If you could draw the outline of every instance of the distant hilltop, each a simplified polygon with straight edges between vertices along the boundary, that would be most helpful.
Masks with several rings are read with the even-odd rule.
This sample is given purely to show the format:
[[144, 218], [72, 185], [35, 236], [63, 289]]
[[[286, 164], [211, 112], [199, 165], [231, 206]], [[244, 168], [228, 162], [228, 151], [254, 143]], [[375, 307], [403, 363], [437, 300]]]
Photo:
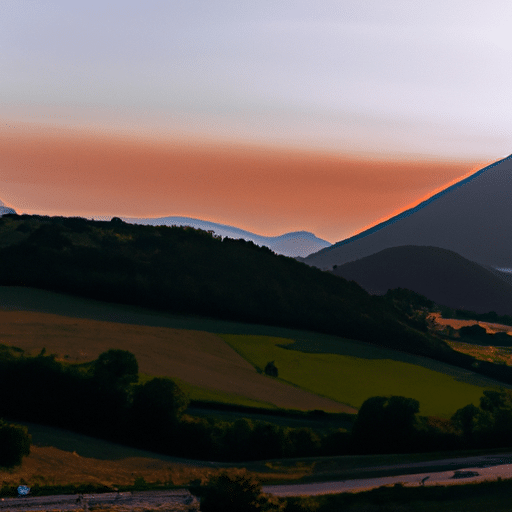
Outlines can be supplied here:
[[136, 218], [120, 217], [123, 221], [133, 224], [151, 225], [155, 226], [162, 225], [188, 226], [206, 231], [213, 231], [214, 234], [223, 238], [227, 237], [235, 239], [243, 239], [247, 241], [251, 241], [257, 245], [268, 247], [277, 254], [293, 257], [298, 257], [303, 258], [313, 253], [332, 245], [328, 241], [318, 238], [312, 233], [305, 231], [293, 232], [273, 237], [268, 237], [255, 234], [235, 227], [187, 217]]
[[0, 216], [7, 214], [17, 214], [17, 213], [13, 208], [6, 206], [0, 199]]
[[[270, 237], [255, 234], [232, 226], [215, 223], [194, 218], [182, 217], [140, 218], [120, 217], [123, 221], [131, 224], [135, 224], [157, 226], [162, 225], [173, 226], [188, 226], [206, 231], [212, 231], [215, 236], [226, 237], [234, 239], [243, 239], [247, 241], [251, 241], [257, 245], [267, 247], [277, 254], [298, 258], [304, 258], [311, 254], [319, 251], [332, 245], [328, 241], [318, 238], [312, 233], [305, 231], [286, 233], [280, 236]], [[0, 216], [7, 214], [18, 214], [13, 208], [6, 206], [0, 199]], [[99, 220], [111, 220], [112, 216], [96, 216], [92, 219]]]

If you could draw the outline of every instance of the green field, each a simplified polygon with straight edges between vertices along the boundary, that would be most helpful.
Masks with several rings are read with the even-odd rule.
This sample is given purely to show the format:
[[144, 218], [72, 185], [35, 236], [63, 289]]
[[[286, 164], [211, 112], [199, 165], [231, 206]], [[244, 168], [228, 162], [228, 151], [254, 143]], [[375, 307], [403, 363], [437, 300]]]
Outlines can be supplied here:
[[[0, 287], [0, 337], [3, 343], [18, 346], [35, 355], [44, 347], [70, 363], [90, 361], [109, 348], [121, 348], [135, 353], [142, 374], [175, 378], [194, 401], [198, 400], [268, 408], [275, 407], [304, 410], [321, 409], [332, 412], [350, 412], [345, 404], [357, 408], [371, 395], [401, 395], [415, 398], [420, 402], [421, 414], [449, 417], [458, 409], [470, 403], [478, 404], [483, 389], [500, 386], [497, 382], [469, 371], [426, 358], [378, 347], [370, 344], [307, 331], [195, 317], [173, 315], [37, 290], [14, 287]], [[258, 373], [273, 359], [279, 369], [279, 379], [274, 379]]]
[[[454, 373], [453, 368], [444, 364], [446, 372], [442, 374], [443, 365], [439, 364], [436, 370], [403, 361], [405, 355], [399, 354], [400, 361], [391, 359], [393, 352], [387, 351], [388, 358], [363, 356], [362, 348], [359, 357], [343, 354], [344, 345], [340, 340], [335, 346], [327, 339], [323, 345], [320, 341], [294, 343], [294, 340], [267, 336], [239, 335], [223, 334], [222, 338], [235, 350], [258, 369], [262, 370], [269, 361], [274, 361], [279, 370], [279, 379], [320, 395], [345, 403], [357, 408], [368, 398], [372, 396], [400, 395], [417, 399], [420, 403], [420, 414], [449, 418], [458, 409], [470, 403], [477, 405], [483, 389], [487, 386], [483, 383], [477, 385], [462, 381], [447, 373]], [[345, 350], [349, 352], [350, 343]]]

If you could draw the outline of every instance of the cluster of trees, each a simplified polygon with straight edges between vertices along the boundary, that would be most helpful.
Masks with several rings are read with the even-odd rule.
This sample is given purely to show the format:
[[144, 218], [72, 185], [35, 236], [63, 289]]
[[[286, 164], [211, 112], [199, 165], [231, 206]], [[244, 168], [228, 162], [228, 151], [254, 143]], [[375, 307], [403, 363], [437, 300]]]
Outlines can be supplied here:
[[[222, 421], [211, 418], [200, 418], [187, 415], [188, 398], [173, 380], [165, 378], [154, 378], [142, 384], [137, 383], [138, 365], [132, 353], [121, 350], [110, 350], [88, 365], [63, 365], [50, 355], [27, 357], [7, 351], [0, 351], [0, 387], [11, 390], [0, 404], [0, 416], [49, 424], [164, 453], [201, 459], [235, 461], [257, 460], [282, 457], [430, 451], [456, 448], [501, 447], [510, 444], [509, 434], [512, 429], [512, 392], [508, 390], [485, 390], [479, 406], [469, 405], [461, 409], [449, 420], [419, 416], [418, 400], [402, 397], [371, 397], [361, 407], [351, 432], [336, 428], [319, 431], [306, 427], [294, 428], [243, 418], [233, 421]], [[28, 445], [22, 443], [21, 455], [27, 454]], [[19, 439], [26, 439], [17, 430]], [[3, 434], [0, 423], [0, 442]]]
[[31, 357], [5, 350], [0, 352], [0, 388], [7, 390], [0, 404], [0, 416], [52, 425], [109, 439], [136, 442], [148, 434], [148, 425], [152, 420], [154, 429], [171, 417], [175, 423], [188, 404], [186, 396], [171, 379], [157, 378], [142, 384], [135, 385], [138, 379], [138, 365], [133, 353], [121, 350], [110, 350], [103, 354], [94, 362], [87, 365], [66, 365], [57, 361], [53, 355], [46, 355], [43, 350], [37, 357]]
[[512, 390], [485, 390], [481, 398], [479, 407], [470, 404], [458, 410], [452, 418], [453, 424], [460, 437], [462, 444], [470, 448], [485, 448], [507, 446], [511, 445], [512, 419]]
[[233, 470], [226, 470], [216, 475], [210, 479], [205, 487], [199, 490], [201, 497], [201, 511], [206, 512], [224, 512], [228, 511], [247, 512], [283, 511], [287, 509], [285, 500], [276, 498], [262, 493], [262, 488], [261, 484], [256, 477], [245, 470], [235, 469]]
[[233, 422], [193, 417], [185, 413], [190, 400], [173, 380], [166, 378], [154, 378], [142, 384], [137, 383], [138, 365], [134, 355], [125, 350], [110, 350], [100, 355], [96, 361], [85, 365], [70, 365], [61, 363], [43, 351], [34, 358], [8, 350], [0, 350], [0, 387], [11, 390], [0, 403], [0, 416], [52, 425], [168, 454], [207, 459], [239, 461], [284, 456], [288, 457], [313, 455], [329, 452], [347, 432], [335, 429], [327, 434], [320, 434], [309, 428], [288, 428], [261, 421], [252, 421], [242, 418]]
[[[512, 336], [509, 336], [506, 332], [490, 333], [488, 334], [485, 328], [477, 324], [468, 326], [464, 326], [458, 329], [460, 340], [466, 342], [490, 346], [512, 346]], [[453, 329], [452, 334], [456, 333]]]
[[200, 418], [184, 415], [180, 424], [179, 437], [181, 445], [178, 455], [200, 458], [207, 456], [209, 460], [232, 461], [260, 460], [282, 457], [286, 458], [325, 455], [340, 455], [346, 453], [350, 438], [350, 434], [344, 429], [315, 430], [309, 427], [288, 427], [264, 421], [255, 421], [245, 418], [241, 418], [234, 421], [221, 421], [210, 418]]
[[512, 316], [508, 315], [499, 315], [494, 311], [486, 313], [478, 313], [467, 310], [455, 309], [445, 306], [438, 306], [441, 313], [444, 318], [451, 318], [482, 321], [494, 323], [499, 323], [507, 325], [512, 325]]
[[512, 390], [503, 389], [497, 390], [484, 390], [478, 407], [470, 404], [460, 409], [449, 419], [419, 416], [419, 402], [415, 399], [397, 396], [387, 397], [372, 397], [365, 401], [360, 409], [351, 434], [352, 449], [359, 453], [393, 453], [463, 449], [507, 447], [511, 445], [510, 432], [512, 432]]

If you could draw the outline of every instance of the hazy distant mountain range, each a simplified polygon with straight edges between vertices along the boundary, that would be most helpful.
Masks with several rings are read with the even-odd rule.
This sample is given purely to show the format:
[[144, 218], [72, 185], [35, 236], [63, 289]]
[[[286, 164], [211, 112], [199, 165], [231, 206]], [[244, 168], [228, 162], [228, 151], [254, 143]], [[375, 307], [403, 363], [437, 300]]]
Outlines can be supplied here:
[[153, 225], [153, 226], [162, 225], [190, 226], [196, 228], [207, 231], [213, 231], [215, 235], [237, 239], [243, 239], [247, 241], [251, 241], [260, 246], [266, 246], [276, 253], [292, 257], [305, 257], [312, 253], [316, 252], [331, 245], [330, 243], [317, 237], [313, 234], [305, 231], [293, 232], [274, 237], [268, 237], [255, 234], [235, 227], [187, 217], [138, 218], [120, 217], [124, 221], [132, 224]]
[[463, 257], [482, 265], [503, 270], [512, 268], [512, 155], [488, 166], [469, 177], [446, 189], [415, 207], [404, 212], [359, 234], [330, 246], [306, 257], [304, 261], [310, 265], [329, 270], [335, 265], [339, 266], [379, 252], [385, 249], [402, 246], [430, 246], [454, 251]]
[[[268, 237], [255, 234], [235, 227], [187, 217], [136, 218], [126, 217], [119, 217], [124, 221], [131, 224], [151, 225], [153, 226], [164, 225], [189, 226], [206, 231], [213, 231], [214, 234], [223, 238], [227, 237], [235, 239], [243, 239], [247, 241], [251, 241], [260, 246], [265, 246], [269, 248], [277, 254], [293, 257], [299, 257], [303, 258], [311, 254], [331, 245], [328, 241], [318, 238], [312, 233], [304, 231], [286, 233], [282, 235], [273, 237]], [[6, 206], [0, 200], [0, 215], [12, 213], [16, 213], [15, 210]], [[93, 219], [100, 220], [109, 220], [113, 217], [98, 216]]]
[[0, 216], [1, 216], [5, 214], [12, 214], [12, 213], [16, 214], [16, 211], [13, 209], [9, 207], [7, 207], [0, 199]]

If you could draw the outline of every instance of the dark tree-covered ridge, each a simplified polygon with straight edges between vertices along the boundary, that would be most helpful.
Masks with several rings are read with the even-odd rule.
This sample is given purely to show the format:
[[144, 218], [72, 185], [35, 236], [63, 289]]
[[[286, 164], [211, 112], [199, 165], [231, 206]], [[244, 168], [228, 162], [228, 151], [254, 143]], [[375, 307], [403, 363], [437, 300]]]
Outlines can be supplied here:
[[183, 227], [133, 225], [122, 222], [102, 222], [76, 218], [5, 215], [0, 220], [0, 284], [35, 287], [113, 302], [138, 305], [169, 312], [304, 329], [323, 332], [431, 357], [469, 368], [474, 361], [471, 357], [454, 352], [441, 340], [421, 330], [423, 326], [386, 298], [368, 295], [360, 286], [287, 257], [275, 255], [271, 250], [243, 240], [221, 239], [201, 230]]

